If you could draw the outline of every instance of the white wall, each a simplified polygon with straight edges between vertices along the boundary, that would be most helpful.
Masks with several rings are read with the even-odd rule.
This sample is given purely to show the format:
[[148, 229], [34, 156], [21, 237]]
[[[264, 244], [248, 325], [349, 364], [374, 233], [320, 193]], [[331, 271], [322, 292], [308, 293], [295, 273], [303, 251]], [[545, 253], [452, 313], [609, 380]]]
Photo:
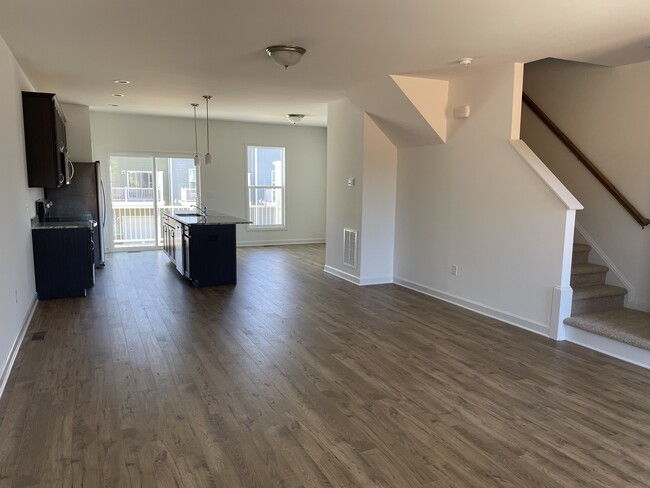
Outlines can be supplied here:
[[2, 315], [0, 322], [0, 389], [4, 386], [5, 377], [14, 346], [29, 315], [36, 298], [35, 290], [30, 220], [35, 214], [34, 200], [42, 197], [42, 189], [28, 189], [27, 185], [21, 91], [33, 89], [3, 39], [0, 36], [0, 149], [0, 166], [2, 170], [0, 181], [0, 226], [3, 230], [0, 234], [0, 308]]
[[[648, 134], [650, 62], [612, 68], [555, 60], [547, 60], [525, 65], [525, 91], [644, 215], [650, 218], [650, 138]], [[623, 209], [583, 166], [541, 123], [529, 110], [525, 108], [522, 120], [522, 137], [527, 143], [582, 203], [585, 209], [577, 214], [577, 221], [597, 243], [607, 257], [621, 272], [630, 290], [629, 307], [650, 311], [650, 227], [643, 230]], [[616, 282], [611, 272], [607, 279]]]
[[[364, 129], [364, 114], [355, 108], [347, 98], [328, 104], [327, 165], [327, 216], [326, 233], [327, 237], [326, 256], [326, 270], [340, 275], [349, 274], [353, 281], [359, 280], [360, 268], [354, 269], [343, 265], [343, 228], [349, 228], [361, 232], [362, 215]], [[353, 187], [347, 187], [347, 181], [351, 176], [357, 181]]]
[[[551, 333], [551, 314], [554, 288], [562, 284], [562, 268], [568, 210], [513, 149], [509, 141], [519, 123], [517, 118], [521, 87], [522, 65], [510, 65], [488, 69], [450, 81], [448, 114], [457, 105], [471, 105], [471, 116], [467, 119], [450, 119], [447, 143], [428, 147], [399, 149], [398, 156], [395, 262], [395, 281], [399, 283], [546, 335]], [[452, 276], [451, 265], [458, 265], [458, 276]]]
[[370, 116], [366, 114], [364, 120], [363, 182], [362, 203], [362, 219], [360, 277], [362, 284], [392, 283], [393, 276], [397, 165], [397, 149]]
[[[211, 210], [241, 217], [246, 217], [246, 145], [281, 146], [286, 147], [286, 211], [287, 229], [280, 231], [250, 231], [244, 226], [237, 226], [237, 241], [241, 245], [313, 242], [324, 242], [325, 233], [326, 132], [325, 128], [235, 122], [210, 120], [210, 146], [213, 163], [209, 166], [202, 166], [201, 173], [202, 185], [201, 190], [202, 202]], [[93, 159], [103, 161], [104, 182], [109, 182], [108, 163], [110, 154], [130, 154], [185, 155], [192, 157], [195, 151], [193, 118], [185, 118], [114, 114], [90, 111], [93, 148]], [[205, 120], [199, 123], [199, 153], [206, 153]], [[111, 243], [110, 228], [112, 223], [107, 221], [107, 244]]]

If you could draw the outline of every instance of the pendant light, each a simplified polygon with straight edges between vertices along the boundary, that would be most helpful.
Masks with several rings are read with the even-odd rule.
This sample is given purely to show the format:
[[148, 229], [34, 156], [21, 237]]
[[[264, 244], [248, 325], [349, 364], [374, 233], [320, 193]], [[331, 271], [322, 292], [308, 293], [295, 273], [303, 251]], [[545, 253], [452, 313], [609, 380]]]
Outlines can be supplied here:
[[206, 101], [206, 125], [207, 147], [207, 151], [205, 157], [205, 165], [211, 164], [211, 156], [209, 146], [210, 148], [209, 127], [209, 100], [213, 97], [210, 95], [204, 95], [203, 97]]
[[199, 166], [200, 162], [200, 157], [198, 154], [198, 147], [197, 118], [197, 114], [196, 110], [199, 105], [198, 103], [192, 103], [191, 106], [193, 107], [194, 115], [195, 148], [194, 164], [195, 166]]

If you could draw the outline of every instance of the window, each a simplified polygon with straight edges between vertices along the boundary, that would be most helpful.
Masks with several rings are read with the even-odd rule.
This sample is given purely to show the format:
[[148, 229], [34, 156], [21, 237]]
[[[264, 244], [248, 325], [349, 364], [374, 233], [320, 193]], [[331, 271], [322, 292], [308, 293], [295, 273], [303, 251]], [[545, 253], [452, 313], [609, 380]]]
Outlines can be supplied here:
[[285, 149], [281, 147], [269, 147], [247, 146], [248, 173], [247, 192], [248, 219], [253, 222], [250, 227], [262, 229], [285, 228], [285, 180], [284, 175], [285, 163], [284, 159]]

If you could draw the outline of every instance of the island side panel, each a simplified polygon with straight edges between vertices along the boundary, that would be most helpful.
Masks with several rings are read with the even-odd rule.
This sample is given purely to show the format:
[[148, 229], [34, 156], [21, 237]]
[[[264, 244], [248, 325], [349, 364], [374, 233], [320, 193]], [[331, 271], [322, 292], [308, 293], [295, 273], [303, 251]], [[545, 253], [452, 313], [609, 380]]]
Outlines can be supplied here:
[[190, 247], [190, 279], [198, 287], [227, 284], [237, 284], [236, 232], [235, 224], [222, 224], [218, 225], [190, 225], [191, 242]]

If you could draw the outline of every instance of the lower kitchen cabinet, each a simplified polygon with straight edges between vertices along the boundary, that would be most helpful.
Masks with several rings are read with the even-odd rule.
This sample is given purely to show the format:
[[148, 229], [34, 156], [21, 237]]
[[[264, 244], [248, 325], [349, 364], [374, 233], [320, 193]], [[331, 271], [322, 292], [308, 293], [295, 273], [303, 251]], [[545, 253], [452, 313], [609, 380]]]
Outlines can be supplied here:
[[44, 227], [32, 229], [32, 235], [36, 288], [38, 299], [43, 299], [86, 296], [87, 289], [93, 286], [95, 281], [94, 252], [94, 246], [92, 228], [81, 227], [70, 227], [52, 228]]

